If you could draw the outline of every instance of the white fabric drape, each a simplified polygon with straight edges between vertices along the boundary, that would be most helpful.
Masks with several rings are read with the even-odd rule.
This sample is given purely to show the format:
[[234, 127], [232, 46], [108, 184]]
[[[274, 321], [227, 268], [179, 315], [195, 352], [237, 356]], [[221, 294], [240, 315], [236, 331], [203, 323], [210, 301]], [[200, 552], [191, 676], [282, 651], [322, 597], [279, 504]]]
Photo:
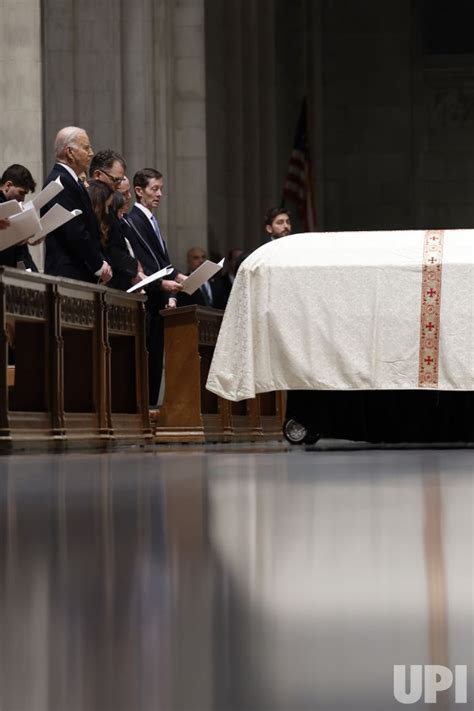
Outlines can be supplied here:
[[[424, 231], [387, 231], [381, 232], [326, 233], [291, 235], [260, 247], [244, 261], [237, 275], [224, 317], [207, 383], [207, 389], [231, 400], [250, 398], [261, 392], [294, 389], [350, 390], [355, 389], [418, 389], [420, 350], [420, 324]], [[444, 236], [440, 325], [438, 390], [474, 390], [474, 230], [446, 230]]]

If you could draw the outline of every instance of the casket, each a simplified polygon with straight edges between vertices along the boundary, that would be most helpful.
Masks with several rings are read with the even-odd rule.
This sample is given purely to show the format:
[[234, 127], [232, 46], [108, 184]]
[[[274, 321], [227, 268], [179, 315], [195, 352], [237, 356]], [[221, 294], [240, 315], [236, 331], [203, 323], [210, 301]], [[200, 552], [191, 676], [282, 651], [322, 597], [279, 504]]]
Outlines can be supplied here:
[[278, 239], [257, 249], [241, 265], [232, 290], [219, 335], [206, 387], [218, 395], [235, 401], [254, 397], [256, 393], [278, 390], [417, 390], [472, 391], [474, 386], [474, 230], [430, 230], [426, 231], [401, 231], [299, 234]]

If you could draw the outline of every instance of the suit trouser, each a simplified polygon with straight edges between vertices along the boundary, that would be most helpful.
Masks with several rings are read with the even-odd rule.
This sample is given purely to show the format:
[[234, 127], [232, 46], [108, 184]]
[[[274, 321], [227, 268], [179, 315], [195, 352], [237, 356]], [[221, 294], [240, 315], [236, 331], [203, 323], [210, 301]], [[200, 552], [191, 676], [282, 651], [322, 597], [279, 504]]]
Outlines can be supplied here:
[[147, 334], [148, 364], [149, 394], [149, 402], [150, 406], [156, 406], [159, 394], [162, 376], [164, 345], [164, 324], [163, 319], [159, 314], [155, 308], [152, 312], [147, 310], [146, 316]]

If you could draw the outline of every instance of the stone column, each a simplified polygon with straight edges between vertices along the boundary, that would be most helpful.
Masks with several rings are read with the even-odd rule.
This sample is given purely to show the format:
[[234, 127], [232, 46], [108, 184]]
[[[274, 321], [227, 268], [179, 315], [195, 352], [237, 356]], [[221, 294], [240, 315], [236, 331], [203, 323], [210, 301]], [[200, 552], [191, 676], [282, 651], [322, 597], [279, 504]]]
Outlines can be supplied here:
[[207, 247], [207, 158], [206, 135], [206, 89], [205, 85], [204, 0], [167, 0], [156, 7], [154, 40], [156, 161], [165, 178], [165, 194], [160, 211], [160, 219], [165, 228], [174, 262], [184, 269], [186, 250], [193, 246]]
[[110, 147], [122, 152], [127, 162], [129, 178], [140, 168], [155, 167], [164, 174], [165, 192], [158, 216], [175, 262], [183, 267], [186, 250], [195, 243], [207, 247], [207, 201], [205, 114], [204, 0], [135, 0], [131, 2], [111, 0], [82, 0], [81, 4], [69, 0], [44, 0], [45, 100], [45, 145], [49, 155], [55, 133], [63, 125], [74, 124], [86, 127], [96, 149]]
[[96, 150], [110, 147], [121, 151], [122, 143], [121, 15], [120, 5], [111, 0], [102, 0], [99, 5], [93, 0], [82, 0], [79, 4], [69, 0], [43, 0], [44, 74], [44, 109], [46, 170], [53, 160], [53, 142], [58, 129], [68, 125], [77, 125], [86, 129]]
[[41, 183], [42, 171], [42, 163], [41, 70], [41, 45], [40, 0], [0, 0], [0, 80], [2, 100], [2, 115], [0, 125], [0, 173], [11, 163], [21, 163], [28, 167], [37, 181]]
[[275, 28], [275, 0], [228, 0], [225, 4], [215, 0], [207, 0], [206, 29], [208, 94], [207, 99], [209, 192], [208, 196], [210, 241], [223, 251], [232, 247], [253, 248], [263, 239], [262, 217], [266, 208], [278, 201], [281, 190], [276, 181], [276, 133], [278, 113], [282, 108], [277, 105], [275, 83], [276, 63]]
[[41, 35], [40, 0], [0, 0], [0, 91], [2, 98], [2, 112], [0, 126], [0, 175], [12, 162], [26, 165], [41, 188], [42, 181], [42, 100]]
[[153, 3], [149, 0], [134, 0], [134, 2], [122, 2], [122, 27], [123, 131], [123, 152], [128, 164], [128, 172], [130, 180], [136, 170], [146, 167], [155, 167], [156, 155], [156, 146], [157, 122], [155, 112], [154, 71], [154, 48]]
[[205, 118], [204, 0], [164, 0], [156, 4], [150, 0], [138, 0], [133, 3], [123, 3], [122, 31], [123, 43], [122, 73], [123, 77], [123, 110], [124, 154], [129, 164], [130, 178], [138, 168], [154, 167], [164, 174], [164, 195], [157, 215], [174, 263], [182, 269], [185, 265], [185, 255], [188, 248], [197, 244], [207, 249], [207, 188]]

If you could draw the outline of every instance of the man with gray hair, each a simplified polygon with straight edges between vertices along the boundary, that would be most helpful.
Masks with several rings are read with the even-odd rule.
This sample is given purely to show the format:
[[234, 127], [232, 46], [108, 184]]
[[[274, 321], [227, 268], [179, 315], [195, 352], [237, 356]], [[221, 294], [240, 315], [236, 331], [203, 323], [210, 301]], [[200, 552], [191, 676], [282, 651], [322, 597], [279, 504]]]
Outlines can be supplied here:
[[54, 167], [46, 180], [45, 185], [59, 177], [64, 188], [58, 195], [43, 208], [42, 213], [47, 212], [56, 202], [68, 210], [80, 209], [83, 213], [49, 234], [46, 240], [45, 261], [45, 273], [95, 283], [99, 281], [106, 283], [112, 278], [112, 269], [105, 259], [101, 250], [99, 226], [87, 192], [79, 179], [80, 175], [87, 171], [93, 152], [88, 135], [84, 129], [72, 126], [61, 129], [56, 137], [54, 146], [56, 161]]

